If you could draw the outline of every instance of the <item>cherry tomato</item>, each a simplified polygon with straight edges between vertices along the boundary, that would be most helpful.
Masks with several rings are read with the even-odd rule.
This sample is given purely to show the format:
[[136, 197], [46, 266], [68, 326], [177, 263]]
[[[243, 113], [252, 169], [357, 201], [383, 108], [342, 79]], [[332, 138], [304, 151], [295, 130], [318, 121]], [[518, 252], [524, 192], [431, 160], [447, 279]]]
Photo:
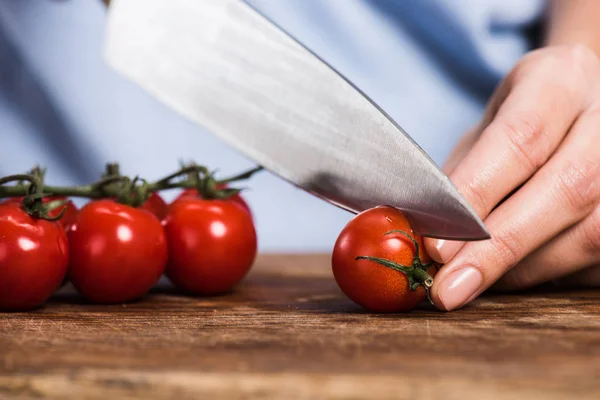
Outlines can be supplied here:
[[[392, 207], [382, 206], [364, 211], [353, 218], [341, 232], [335, 244], [332, 256], [332, 268], [335, 279], [341, 290], [354, 302], [366, 309], [377, 312], [397, 312], [411, 310], [427, 296], [423, 285], [412, 291], [409, 286], [409, 279], [405, 273], [395, 270], [368, 259], [355, 259], [359, 257], [374, 257], [388, 260], [410, 267], [415, 255], [415, 247], [409, 237], [397, 232], [387, 233], [400, 230], [411, 236], [419, 244], [419, 256], [422, 263], [427, 265], [431, 260], [424, 250], [423, 239], [412, 231], [410, 224], [402, 212]], [[438, 270], [434, 265], [426, 270], [432, 278]]]
[[[194, 197], [201, 198], [200, 194], [198, 193], [197, 189], [189, 188], [184, 190], [175, 198], [174, 202], [182, 198], [190, 197]], [[239, 204], [245, 209], [252, 215], [251, 209], [245, 199], [238, 193], [226, 199], [231, 200]], [[229, 187], [225, 184], [220, 184], [216, 186], [216, 190], [221, 190]]]
[[166, 274], [173, 284], [185, 291], [197, 294], [209, 295], [227, 292], [243, 279], [253, 264], [257, 251], [257, 238], [252, 217], [240, 204], [230, 200], [205, 200], [191, 196], [174, 201], [165, 220], [165, 229], [169, 250], [169, 259]]
[[142, 204], [139, 208], [149, 211], [157, 217], [161, 221], [166, 217], [168, 210], [168, 205], [162, 197], [157, 193], [151, 193], [147, 200]]
[[90, 202], [81, 208], [77, 224], [69, 234], [70, 251], [69, 278], [77, 290], [90, 301], [98, 303], [121, 303], [135, 300], [145, 295], [158, 280], [163, 272], [167, 261], [167, 245], [164, 231], [158, 218], [148, 211], [121, 204], [109, 199]]
[[67, 238], [63, 228], [59, 223], [30, 217], [17, 202], [0, 203], [0, 309], [12, 311], [24, 311], [38, 307], [47, 300], [60, 285], [66, 273], [69, 253]]
[[[67, 209], [59, 221], [67, 232], [71, 230], [73, 225], [77, 221], [78, 210], [74, 203], [69, 199], [67, 203], [63, 206]], [[67, 198], [63, 196], [51, 196], [42, 198], [42, 203], [46, 204], [52, 201], [61, 200], [67, 200]], [[57, 217], [62, 211], [63, 207], [58, 207], [47, 213], [51, 217]], [[20, 203], [23, 201], [23, 197], [13, 197], [5, 200], [4, 203]]]

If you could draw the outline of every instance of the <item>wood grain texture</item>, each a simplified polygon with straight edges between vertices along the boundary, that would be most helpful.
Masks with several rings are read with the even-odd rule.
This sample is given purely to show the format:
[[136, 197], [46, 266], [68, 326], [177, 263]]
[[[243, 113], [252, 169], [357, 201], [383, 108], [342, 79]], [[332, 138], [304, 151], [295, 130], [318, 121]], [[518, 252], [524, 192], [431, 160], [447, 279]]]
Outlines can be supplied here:
[[329, 256], [269, 255], [260, 257], [253, 271], [234, 293], [213, 298], [184, 297], [163, 284], [141, 302], [116, 306], [87, 305], [68, 289], [36, 312], [0, 314], [0, 399], [46, 398], [51, 399], [134, 399], [141, 398], [212, 399], [517, 399], [600, 399], [600, 291], [559, 292], [551, 291], [483, 297], [467, 308], [449, 314], [437, 311], [428, 305], [407, 314], [381, 315], [366, 313], [349, 301], [338, 289], [330, 273]]

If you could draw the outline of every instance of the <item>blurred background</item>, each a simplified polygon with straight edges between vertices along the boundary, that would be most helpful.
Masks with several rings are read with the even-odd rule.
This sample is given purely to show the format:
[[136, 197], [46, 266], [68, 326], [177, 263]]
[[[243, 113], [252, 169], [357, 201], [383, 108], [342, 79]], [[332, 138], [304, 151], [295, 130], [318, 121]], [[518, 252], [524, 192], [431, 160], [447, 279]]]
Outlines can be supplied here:
[[[0, 175], [24, 172], [37, 163], [48, 168], [47, 183], [64, 185], [88, 183], [97, 179], [108, 161], [120, 162], [123, 173], [155, 179], [177, 169], [180, 160], [192, 160], [219, 170], [222, 177], [253, 167], [254, 163], [226, 146], [208, 132], [193, 125], [108, 68], [102, 58], [106, 10], [101, 0], [0, 0]], [[494, 87], [519, 58], [535, 44], [530, 38], [546, 5], [541, 0], [246, 0], [252, 5], [285, 29], [362, 89], [390, 115], [441, 165], [461, 135], [477, 122]], [[265, 252], [329, 252], [339, 232], [352, 216], [297, 189], [267, 173], [260, 173], [248, 183], [250, 189], [244, 193], [253, 210], [259, 235], [259, 250]], [[169, 200], [176, 193], [166, 193]]]

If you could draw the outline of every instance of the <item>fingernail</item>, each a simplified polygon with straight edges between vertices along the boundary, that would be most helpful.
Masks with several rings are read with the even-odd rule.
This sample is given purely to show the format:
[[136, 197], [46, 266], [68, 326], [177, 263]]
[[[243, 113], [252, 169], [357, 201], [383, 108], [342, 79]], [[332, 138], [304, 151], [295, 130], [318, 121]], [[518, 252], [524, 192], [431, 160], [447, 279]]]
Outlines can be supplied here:
[[440, 282], [440, 288], [438, 292], [438, 297], [444, 308], [448, 311], [461, 307], [475, 295], [479, 290], [483, 283], [483, 277], [480, 271], [476, 268], [469, 266], [454, 271], [448, 276]]
[[439, 263], [443, 263], [443, 259], [442, 261], [439, 252], [440, 242], [444, 242], [443, 240], [435, 239], [425, 238], [424, 242], [426, 251], [429, 256], [435, 261]]
[[446, 263], [450, 261], [456, 254], [465, 243], [457, 241], [450, 241], [438, 239], [433, 242], [433, 246], [429, 247], [428, 250], [429, 255], [436, 261], [442, 263]]

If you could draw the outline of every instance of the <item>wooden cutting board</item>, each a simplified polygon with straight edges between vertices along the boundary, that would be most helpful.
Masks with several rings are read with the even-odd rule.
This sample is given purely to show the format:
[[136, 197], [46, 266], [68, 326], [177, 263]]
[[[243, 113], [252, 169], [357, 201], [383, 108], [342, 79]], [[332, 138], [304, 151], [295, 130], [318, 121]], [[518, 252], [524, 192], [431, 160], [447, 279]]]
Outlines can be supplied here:
[[67, 290], [37, 312], [0, 314], [0, 399], [148, 399], [152, 398], [197, 399], [437, 399], [600, 399], [600, 291], [540, 292], [483, 297], [467, 308], [451, 313], [442, 313], [425, 304], [422, 308], [406, 314], [380, 315], [366, 313], [349, 301], [339, 290], [332, 278], [328, 256], [303, 255], [269, 255], [260, 257], [250, 275], [233, 294], [212, 298], [195, 298], [180, 296], [167, 286], [161, 286], [141, 302], [115, 306], [88, 305]]

